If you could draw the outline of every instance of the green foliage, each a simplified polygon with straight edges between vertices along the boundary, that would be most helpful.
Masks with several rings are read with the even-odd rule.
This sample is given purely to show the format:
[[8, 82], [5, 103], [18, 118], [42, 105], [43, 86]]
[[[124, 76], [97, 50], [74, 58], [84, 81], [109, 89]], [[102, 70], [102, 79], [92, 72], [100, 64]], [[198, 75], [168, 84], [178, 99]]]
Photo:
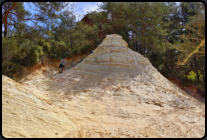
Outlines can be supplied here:
[[25, 67], [21, 65], [17, 63], [17, 65], [16, 63], [14, 67], [11, 71], [11, 73], [17, 73], [19, 75], [23, 74], [20, 72], [22, 72], [24, 68]]
[[165, 64], [162, 64], [158, 66], [157, 70], [163, 75], [167, 77], [168, 77], [169, 73], [168, 69], [163, 65]]
[[[204, 51], [206, 50], [202, 47], [201, 46], [200, 51], [195, 51], [200, 43], [205, 39], [205, 20], [204, 15], [205, 11], [204, 8], [201, 3], [183, 2], [181, 3], [180, 4], [180, 8], [182, 13], [181, 17], [177, 20], [176, 20], [178, 23], [181, 22], [180, 28], [174, 26], [173, 28], [178, 34], [179, 38], [173, 40], [168, 40], [167, 44], [166, 42], [166, 48], [168, 45], [168, 48], [173, 48], [182, 53], [180, 53], [179, 58], [181, 60], [185, 60], [183, 59], [187, 58], [186, 61], [183, 63], [179, 61], [177, 63], [178, 65], [182, 65], [186, 63], [185, 62], [187, 62], [189, 55], [190, 57], [191, 52], [200, 53], [205, 55]], [[172, 37], [171, 34], [170, 37]], [[171, 31], [172, 29], [171, 30], [168, 31]]]
[[61, 48], [61, 50], [64, 50], [66, 46], [64, 42], [62, 41], [58, 42], [59, 44], [59, 48]]
[[43, 46], [42, 44], [43, 48], [43, 52], [44, 51], [48, 53], [50, 52], [50, 46], [49, 42], [44, 42]]
[[2, 72], [3, 74], [7, 74], [8, 72], [14, 68], [15, 65], [16, 64], [11, 62], [12, 57], [18, 54], [19, 52], [19, 48], [17, 46], [17, 40], [16, 42], [15, 38], [3, 38], [2, 36]]
[[38, 39], [37, 44], [40, 46], [44, 46], [42, 45], [46, 42], [45, 41], [44, 39]]
[[50, 43], [50, 47], [51, 45], [50, 50], [49, 56], [52, 58], [56, 58], [57, 56], [58, 46], [58, 42], [54, 40], [51, 40]]
[[58, 57], [60, 57], [60, 58], [68, 56], [67, 51], [67, 49], [65, 43], [63, 41], [59, 41], [61, 42], [58, 42], [58, 51], [59, 49], [58, 53]]
[[52, 40], [48, 43], [50, 44], [50, 48], [49, 57], [52, 58], [58, 58], [56, 59], [69, 56], [69, 50], [66, 45], [65, 42], [61, 41], [57, 42], [59, 41]]
[[[34, 2], [37, 13], [33, 18], [31, 13], [24, 8], [24, 3], [18, 2], [15, 8], [11, 10], [7, 18], [8, 24], [8, 28], [7, 37], [2, 37], [2, 73], [7, 75], [19, 72], [25, 67], [36, 64], [44, 58], [52, 58], [57, 59], [86, 52], [90, 49], [98, 46], [106, 35], [114, 33], [122, 36], [122, 37], [134, 51], [136, 51], [148, 58], [154, 67], [166, 77], [172, 74], [179, 79], [183, 79], [189, 83], [195, 81], [197, 76], [195, 72], [199, 69], [199, 81], [205, 83], [205, 47], [200, 47], [196, 55], [196, 59], [190, 58], [187, 64], [179, 68], [176, 67], [176, 62], [179, 58], [181, 60], [193, 51], [205, 37], [205, 6], [198, 2], [182, 2], [178, 3], [172, 2], [105, 2], [99, 5], [99, 10], [102, 12], [92, 11], [83, 17], [91, 19], [91, 26], [82, 21], [76, 22], [77, 15], [74, 9], [76, 8], [75, 4], [69, 4], [70, 8], [62, 9], [68, 4], [56, 2], [55, 3], [41, 2]], [[2, 17], [4, 17], [6, 12], [15, 2], [5, 2], [2, 7]], [[26, 21], [29, 21], [32, 17], [32, 26], [27, 26]], [[184, 77], [187, 71], [193, 71], [188, 76]], [[47, 26], [42, 26], [38, 25], [38, 22]], [[1, 26], [5, 27], [5, 21]], [[4, 28], [1, 32], [5, 33]]]
[[[188, 76], [187, 74], [187, 78], [192, 81], [194, 82], [198, 79], [195, 78], [197, 77], [196, 72], [195, 74], [192, 70], [189, 74]], [[185, 74], [184, 77], [186, 76]]]
[[30, 64], [31, 66], [37, 64], [40, 60], [40, 56], [43, 55], [43, 51], [41, 46], [31, 46], [30, 53], [29, 54], [30, 58], [29, 56]]
[[[190, 81], [195, 82], [197, 81], [197, 75], [194, 71], [190, 71], [192, 72], [189, 72], [189, 75], [187, 75], [188, 80], [192, 80]], [[202, 81], [203, 81], [203, 76], [200, 71], [201, 70], [198, 70], [199, 74], [199, 80]], [[183, 76], [186, 77], [186, 75]], [[205, 72], [204, 73], [205, 75]]]

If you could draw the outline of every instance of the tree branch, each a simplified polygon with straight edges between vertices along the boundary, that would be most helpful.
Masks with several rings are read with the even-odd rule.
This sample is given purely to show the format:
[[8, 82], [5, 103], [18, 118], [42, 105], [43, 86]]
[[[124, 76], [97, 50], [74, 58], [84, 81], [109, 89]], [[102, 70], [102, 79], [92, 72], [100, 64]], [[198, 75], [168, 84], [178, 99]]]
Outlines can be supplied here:
[[50, 5], [45, 2], [42, 2], [49, 6], [53, 6], [51, 5]]
[[[24, 20], [37, 20], [41, 21], [39, 19], [35, 19], [29, 18], [25, 19], [19, 15], [12, 12], [9, 12], [15, 15]], [[47, 20], [49, 19], [45, 19], [43, 20]]]
[[8, 69], [9, 67], [9, 63], [7, 66], [7, 71], [10, 71], [14, 66], [12, 68]]
[[[195, 50], [189, 54], [185, 60], [183, 61], [185, 62], [179, 63], [177, 64], [179, 65], [185, 65], [185, 64], [190, 56], [193, 55], [193, 54], [198, 52], [199, 48], [203, 46], [205, 42], [205, 38], [199, 45], [200, 46], [197, 46], [196, 50]], [[205, 55], [205, 52], [204, 53]]]
[[4, 18], [2, 13], [2, 25], [4, 22]]
[[9, 12], [15, 15], [24, 20], [32, 20], [32, 18], [25, 19], [19, 15], [15, 13], [11, 12]]

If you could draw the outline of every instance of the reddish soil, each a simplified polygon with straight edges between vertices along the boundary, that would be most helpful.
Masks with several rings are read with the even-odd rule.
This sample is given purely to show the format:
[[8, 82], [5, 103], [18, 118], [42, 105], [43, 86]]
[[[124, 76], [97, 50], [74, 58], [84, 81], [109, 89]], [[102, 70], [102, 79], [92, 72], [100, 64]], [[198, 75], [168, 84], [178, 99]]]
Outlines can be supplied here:
[[[30, 74], [38, 70], [43, 70], [43, 72], [46, 72], [45, 68], [48, 66], [50, 67], [57, 68], [57, 71], [59, 66], [60, 60], [58, 59], [48, 59], [43, 62], [40, 62], [34, 66], [33, 67], [29, 67], [25, 68], [25, 70], [20, 74], [21, 73], [17, 73], [13, 74], [13, 77], [11, 78], [20, 78], [20, 79], [26, 75], [27, 74], [25, 73]], [[66, 57], [66, 61], [69, 62], [71, 62], [75, 60], [84, 56], [85, 55], [89, 54], [90, 51], [96, 48], [92, 48], [90, 49], [83, 54], [77, 54], [72, 56]]]
[[194, 85], [186, 86], [188, 85], [183, 84], [183, 82], [173, 77], [167, 79], [184, 91], [192, 96], [198, 100], [202, 102], [205, 102], [205, 92], [201, 91], [199, 88]]

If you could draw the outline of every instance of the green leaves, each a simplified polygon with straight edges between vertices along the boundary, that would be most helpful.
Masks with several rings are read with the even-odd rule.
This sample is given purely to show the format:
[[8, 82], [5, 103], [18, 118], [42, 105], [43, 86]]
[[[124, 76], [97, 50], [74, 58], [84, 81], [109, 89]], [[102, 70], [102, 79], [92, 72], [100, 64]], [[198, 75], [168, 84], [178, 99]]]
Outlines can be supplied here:
[[38, 45], [43, 46], [43, 45], [45, 42], [45, 40], [43, 39], [39, 39], [37, 42]]
[[[188, 75], [187, 76], [188, 80], [192, 80], [190, 81], [195, 82], [197, 81], [197, 75], [194, 71], [190, 71]], [[203, 81], [203, 75], [202, 75], [200, 70], [198, 70], [199, 74], [199, 80], [202, 81]], [[186, 75], [183, 76], [186, 77]], [[204, 73], [205, 75], [205, 72]]]
[[16, 42], [15, 38], [3, 38], [2, 36], [2, 56], [3, 62], [9, 62], [14, 55], [17, 54], [19, 49], [18, 50], [17, 44], [17, 40]]
[[49, 42], [44, 42], [43, 47], [43, 51], [44, 51], [48, 53], [50, 52], [50, 46]]
[[32, 45], [29, 53], [30, 58], [29, 56], [30, 64], [30, 65], [34, 65], [38, 63], [40, 60], [40, 56], [43, 55], [43, 50], [41, 46], [37, 46], [33, 45], [33, 47]]
[[[204, 41], [205, 43], [205, 30], [202, 29], [205, 29], [205, 21], [203, 15], [198, 14], [189, 17], [190, 20], [189, 21], [187, 25], [186, 23], [185, 30], [185, 34], [182, 34], [179, 41], [174, 41], [174, 44], [167, 43], [172, 48], [174, 48], [181, 52], [182, 52], [183, 57], [182, 59], [186, 58], [184, 62], [179, 62], [176, 64], [181, 65], [186, 64], [187, 61], [190, 56], [194, 53], [201, 52], [202, 55], [202, 51], [205, 56], [205, 50], [201, 49], [203, 48], [202, 45], [205, 44], [201, 42]], [[199, 50], [200, 48], [200, 51]]]

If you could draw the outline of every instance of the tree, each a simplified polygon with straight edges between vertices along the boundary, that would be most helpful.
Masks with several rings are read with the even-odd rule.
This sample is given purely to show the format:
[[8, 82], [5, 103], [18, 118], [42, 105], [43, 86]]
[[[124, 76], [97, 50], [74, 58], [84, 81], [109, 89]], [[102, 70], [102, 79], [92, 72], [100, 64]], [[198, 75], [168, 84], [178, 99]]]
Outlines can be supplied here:
[[115, 33], [121, 35], [127, 42], [129, 39], [129, 34], [128, 36], [129, 28], [129, 18], [132, 14], [132, 11], [131, 4], [124, 2], [104, 2], [100, 5], [99, 6], [100, 10], [102, 10], [101, 14], [99, 14], [99, 17], [104, 17], [101, 21], [103, 29], [106, 28], [107, 30], [107, 34], [111, 33]]
[[80, 39], [75, 48], [76, 51], [80, 53], [81, 52], [83, 52], [91, 48], [98, 47], [96, 46], [100, 43], [101, 39], [98, 34], [99, 29], [98, 29], [97, 25], [93, 25], [93, 27], [82, 21], [81, 21], [77, 23], [76, 28], [76, 34], [79, 39]]
[[189, 22], [185, 27], [185, 31], [186, 33], [181, 35], [180, 38], [181, 42], [177, 41], [174, 46], [170, 43], [167, 44], [179, 51], [183, 53], [185, 57], [179, 59], [186, 59], [182, 62], [178, 61], [177, 65], [185, 65], [185, 64], [190, 56], [192, 56], [194, 53], [205, 54], [205, 48], [203, 47], [205, 42], [205, 19], [204, 14], [205, 13], [201, 14], [198, 12], [197, 14], [188, 18]]
[[[33, 2], [36, 8], [39, 13], [37, 13], [32, 16], [30, 12], [25, 10], [23, 2], [4, 2], [2, 5], [2, 41], [3, 39], [2, 46], [2, 74], [5, 74], [11, 77], [11, 73], [16, 72], [26, 66], [37, 63], [40, 59], [45, 53], [50, 51], [50, 45], [47, 43], [42, 46], [38, 46], [38, 39], [44, 39], [47, 33], [45, 28], [38, 25], [39, 22], [46, 24], [52, 21], [57, 18], [57, 14], [60, 10], [69, 4], [64, 3], [38, 2]], [[30, 26], [25, 23], [28, 21], [32, 21], [35, 25]], [[42, 50], [44, 47], [44, 53]], [[32, 56], [34, 57], [32, 61]], [[25, 3], [28, 4], [30, 3]]]
[[4, 37], [8, 36], [7, 35], [7, 28], [8, 24], [7, 19], [8, 21], [8, 16], [11, 15], [10, 18], [11, 23], [8, 23], [12, 26], [15, 26], [15, 23], [12, 22], [18, 20], [16, 19], [28, 20], [32, 21], [37, 25], [40, 20], [42, 23], [46, 23], [46, 21], [50, 19], [51, 20], [56, 18], [57, 16], [55, 12], [57, 12], [61, 10], [63, 8], [69, 4], [64, 3], [54, 2], [34, 2], [32, 3], [36, 6], [36, 10], [40, 13], [38, 14], [36, 14], [31, 17], [31, 13], [23, 8], [23, 3], [21, 2], [6, 2], [2, 4], [2, 24], [4, 28], [2, 28], [3, 30]]
[[70, 50], [73, 50], [75, 40], [79, 39], [76, 36], [75, 32], [76, 20], [75, 22], [76, 18], [76, 14], [74, 10], [75, 7], [76, 9], [76, 5], [74, 4], [72, 4], [70, 8], [70, 11], [69, 10], [69, 9], [68, 9], [64, 11], [60, 14], [59, 19], [61, 20], [58, 27], [58, 31], [62, 33], [59, 33], [59, 35], [61, 38], [61, 40], [65, 42], [67, 46], [70, 46]]
[[[205, 67], [202, 66], [204, 65], [200, 62], [206, 62], [202, 60], [205, 56], [205, 45], [204, 47], [205, 41], [205, 16], [204, 5], [201, 3], [197, 3], [194, 5], [198, 6], [198, 10], [195, 12], [192, 13], [196, 15], [190, 16], [184, 20], [182, 24], [185, 24], [185, 26], [183, 28], [181, 34], [180, 32], [180, 37], [178, 41], [174, 41], [174, 44], [168, 42], [167, 45], [171, 47], [167, 47], [169, 48], [174, 49], [178, 52], [180, 52], [177, 59], [178, 59], [177, 64], [178, 67], [184, 65], [189, 65], [191, 66], [190, 69], [196, 72], [197, 78], [197, 80], [195, 81], [199, 82], [199, 78], [200, 76], [199, 72], [200, 70], [202, 74], [204, 78], [205, 77], [204, 72]], [[185, 23], [185, 22], [189, 22], [186, 24]], [[188, 73], [184, 74], [187, 75], [187, 74]]]
[[13, 59], [11, 58], [18, 53], [19, 53], [19, 49], [18, 49], [16, 40], [14, 38], [8, 39], [2, 37], [2, 69], [6, 68], [7, 71], [9, 71], [16, 65], [9, 60]]
[[103, 11], [101, 12], [93, 11], [84, 16], [84, 18], [80, 21], [83, 21], [92, 27], [95, 25], [98, 27], [98, 31], [99, 37], [103, 38], [102, 39], [104, 38], [111, 27], [110, 26], [108, 23], [108, 13], [107, 13]]

